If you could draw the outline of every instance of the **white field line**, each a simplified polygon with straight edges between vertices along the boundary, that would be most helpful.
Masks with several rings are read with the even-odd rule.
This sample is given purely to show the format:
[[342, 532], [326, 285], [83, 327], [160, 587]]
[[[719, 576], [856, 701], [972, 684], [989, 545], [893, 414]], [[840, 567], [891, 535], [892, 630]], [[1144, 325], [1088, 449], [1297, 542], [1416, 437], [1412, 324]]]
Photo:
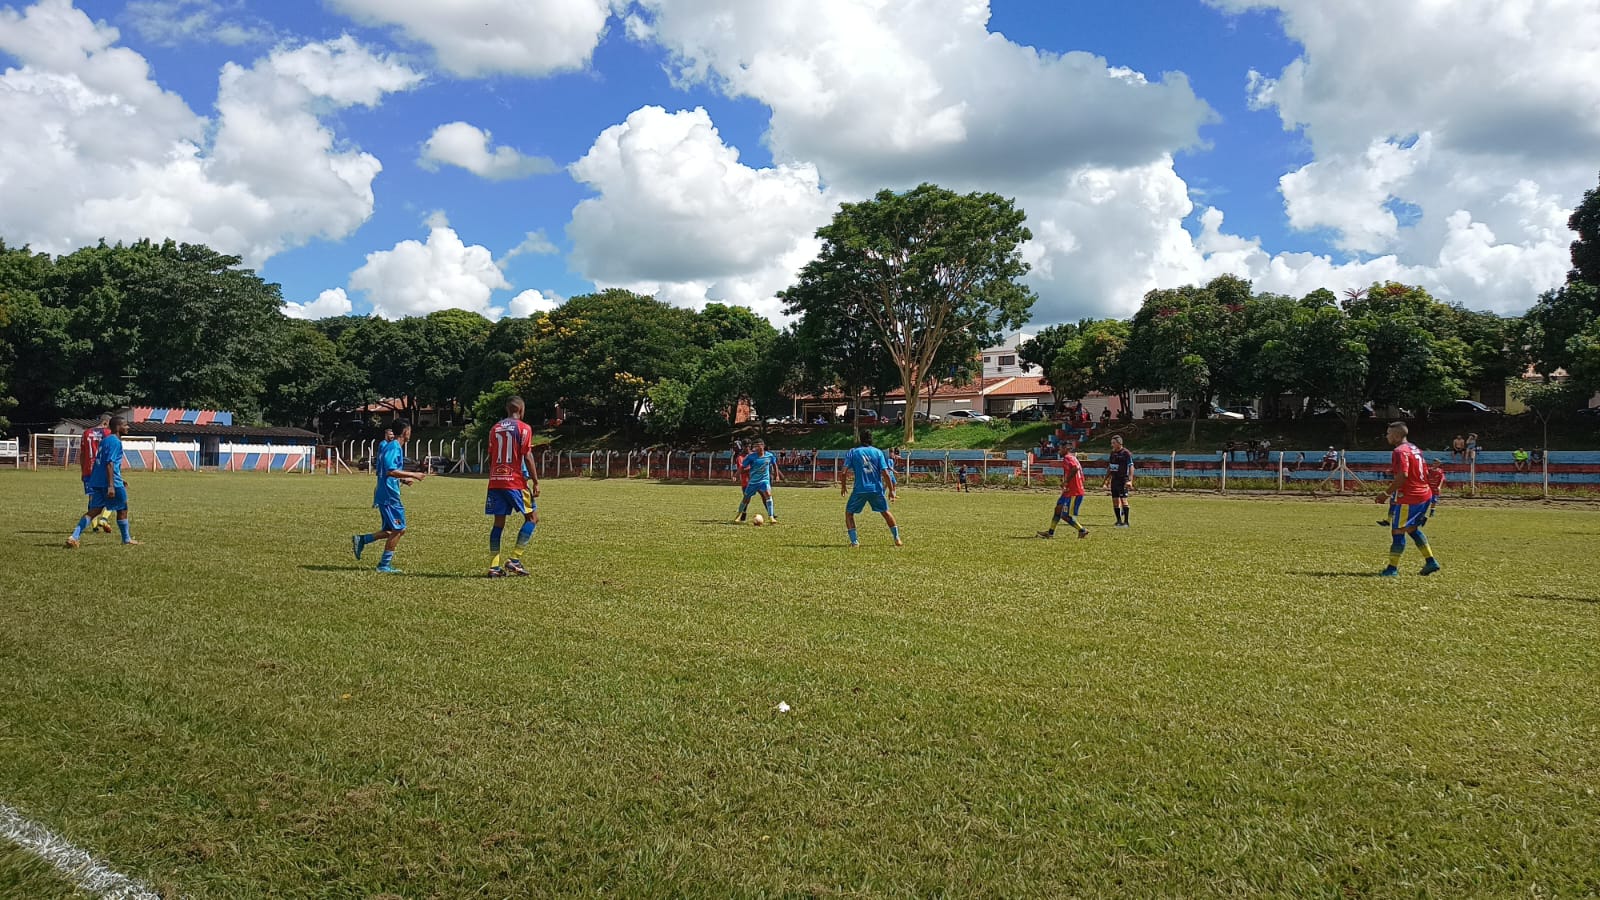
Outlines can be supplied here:
[[52, 866], [82, 889], [109, 900], [159, 900], [159, 895], [146, 885], [112, 870], [93, 856], [42, 826], [28, 819], [14, 808], [0, 801], [0, 840], [9, 841]]

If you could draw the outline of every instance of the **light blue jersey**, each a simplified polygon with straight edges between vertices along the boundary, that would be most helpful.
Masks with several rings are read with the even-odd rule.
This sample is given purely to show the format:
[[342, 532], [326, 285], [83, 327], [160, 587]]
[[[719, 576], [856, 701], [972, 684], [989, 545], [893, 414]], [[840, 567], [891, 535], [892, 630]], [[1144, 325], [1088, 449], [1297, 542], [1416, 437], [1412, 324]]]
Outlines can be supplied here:
[[854, 480], [853, 493], [860, 494], [881, 494], [884, 490], [882, 474], [889, 467], [887, 458], [883, 452], [875, 447], [863, 446], [850, 449], [845, 458], [845, 462], [852, 472]]
[[105, 491], [108, 487], [107, 479], [109, 466], [110, 485], [120, 491], [124, 488], [122, 469], [124, 458], [123, 444], [116, 434], [107, 434], [102, 440], [86, 483], [86, 487], [91, 490]]
[[403, 449], [399, 441], [386, 441], [380, 444], [374, 459], [374, 470], [378, 474], [373, 503], [374, 507], [399, 506], [401, 502], [399, 480], [389, 475], [392, 471], [403, 468], [404, 462]]
[[748, 473], [748, 484], [752, 486], [757, 485], [770, 485], [771, 476], [778, 463], [776, 455], [768, 451], [758, 454], [752, 454], [745, 457], [740, 466]]

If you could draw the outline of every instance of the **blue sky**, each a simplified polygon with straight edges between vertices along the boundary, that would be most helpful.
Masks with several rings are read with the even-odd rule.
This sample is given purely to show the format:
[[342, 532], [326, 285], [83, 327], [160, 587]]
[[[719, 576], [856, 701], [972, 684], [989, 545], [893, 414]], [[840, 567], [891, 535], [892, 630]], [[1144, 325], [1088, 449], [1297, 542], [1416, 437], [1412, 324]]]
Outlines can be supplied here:
[[[0, 140], [0, 236], [58, 252], [97, 238], [179, 237], [239, 253], [282, 287], [293, 314], [417, 313], [450, 306], [521, 315], [602, 285], [652, 291], [675, 303], [742, 302], [776, 315], [772, 296], [816, 248], [810, 236], [839, 202], [930, 178], [958, 189], [996, 189], [1030, 212], [1038, 324], [1085, 315], [1127, 315], [1144, 291], [1235, 272], [1288, 294], [1396, 277], [1479, 309], [1520, 310], [1564, 271], [1565, 216], [1600, 164], [1581, 138], [1592, 137], [1600, 53], [1580, 39], [1589, 19], [1554, 0], [1527, 0], [1518, 13], [1480, 0], [1458, 0], [1446, 40], [1427, 13], [1358, 0], [1331, 10], [1309, 0], [923, 0], [522, 0], [341, 0], [259, 3], [236, 0], [46, 0], [8, 6], [0, 0], [1, 117], [40, 124], [25, 137]], [[1506, 107], [1549, 106], [1552, 134], [1576, 133], [1573, 147], [1533, 134], [1490, 142], [1499, 113], [1473, 101], [1485, 91], [1526, 91]], [[1524, 46], [1501, 38], [1514, 23], [1536, 38]], [[532, 232], [549, 243], [507, 257]]]

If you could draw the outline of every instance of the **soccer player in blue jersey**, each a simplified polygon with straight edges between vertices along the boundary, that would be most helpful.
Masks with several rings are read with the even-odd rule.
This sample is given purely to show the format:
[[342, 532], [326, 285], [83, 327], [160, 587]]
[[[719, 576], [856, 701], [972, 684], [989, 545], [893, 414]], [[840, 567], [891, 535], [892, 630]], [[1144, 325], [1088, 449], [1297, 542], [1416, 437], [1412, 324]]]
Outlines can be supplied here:
[[377, 532], [352, 536], [352, 549], [356, 559], [360, 560], [367, 544], [384, 541], [384, 550], [376, 571], [385, 574], [402, 574], [392, 564], [396, 548], [407, 527], [404, 507], [400, 495], [400, 485], [409, 486], [424, 478], [424, 473], [404, 470], [404, 448], [411, 436], [411, 425], [405, 420], [395, 420], [389, 428], [395, 436], [380, 444], [374, 459], [373, 468], [377, 479], [373, 505], [380, 511], [381, 529]]
[[90, 527], [93, 521], [107, 511], [116, 513], [117, 524], [123, 545], [136, 545], [142, 543], [131, 538], [126, 487], [122, 472], [124, 453], [121, 439], [128, 431], [126, 418], [120, 416], [110, 417], [107, 433], [101, 437], [91, 471], [85, 483], [88, 494], [88, 512], [79, 521], [66, 542], [67, 548], [78, 549], [83, 532]]
[[760, 495], [764, 503], [768, 522], [777, 524], [771, 490], [772, 479], [783, 480], [776, 455], [767, 450], [764, 441], [759, 438], [752, 442], [751, 451], [739, 464], [739, 471], [747, 478], [736, 521], [745, 522], [748, 503], [753, 496]]
[[886, 455], [872, 445], [872, 434], [862, 430], [859, 445], [847, 453], [840, 483], [841, 496], [845, 495], [848, 486], [853, 480], [854, 486], [846, 505], [845, 520], [850, 547], [859, 547], [855, 515], [868, 506], [881, 514], [889, 527], [896, 547], [903, 546], [896, 519], [889, 510], [888, 502], [896, 498], [895, 484]]

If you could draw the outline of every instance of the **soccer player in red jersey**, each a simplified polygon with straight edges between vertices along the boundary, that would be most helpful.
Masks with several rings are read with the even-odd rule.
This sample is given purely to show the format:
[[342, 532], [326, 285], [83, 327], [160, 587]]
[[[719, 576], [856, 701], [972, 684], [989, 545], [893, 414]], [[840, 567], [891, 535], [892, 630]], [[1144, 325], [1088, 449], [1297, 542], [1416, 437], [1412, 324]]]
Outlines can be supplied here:
[[[89, 481], [94, 469], [97, 454], [104, 438], [111, 433], [108, 426], [112, 417], [109, 413], [102, 413], [96, 425], [84, 430], [81, 435], [79, 452], [81, 473], [85, 496], [90, 494]], [[109, 511], [102, 511], [99, 517], [93, 520], [92, 531], [109, 533], [113, 530]]]
[[1428, 507], [1427, 519], [1430, 520], [1436, 513], [1436, 508], [1446, 476], [1442, 461], [1436, 460], [1429, 464], [1425, 474], [1425, 478], [1431, 491], [1431, 495]]
[[1378, 574], [1383, 577], [1399, 577], [1398, 565], [1404, 552], [1407, 534], [1427, 559], [1419, 574], [1426, 576], [1438, 572], [1441, 568], [1420, 528], [1426, 520], [1433, 493], [1426, 476], [1426, 466], [1422, 451], [1408, 440], [1408, 428], [1404, 422], [1395, 421], [1388, 426], [1386, 437], [1393, 449], [1391, 459], [1392, 482], [1387, 492], [1378, 496], [1376, 502], [1389, 502], [1392, 540], [1389, 565]]
[[1051, 524], [1048, 530], [1038, 532], [1039, 536], [1049, 539], [1054, 537], [1057, 524], [1063, 520], [1076, 529], [1080, 539], [1088, 537], [1089, 531], [1079, 523], [1076, 516], [1082, 504], [1085, 493], [1083, 467], [1071, 450], [1063, 450], [1063, 472], [1061, 493], [1054, 510]]
[[[532, 452], [533, 429], [524, 420], [526, 402], [519, 396], [514, 396], [506, 402], [507, 417], [498, 422], [489, 432], [490, 476], [484, 513], [494, 517], [489, 544], [493, 555], [487, 577], [526, 576], [530, 574], [520, 560], [536, 529], [538, 519], [536, 502], [539, 492], [536, 464]], [[501, 540], [507, 516], [514, 512], [523, 514], [524, 519], [513, 551], [502, 565]]]

